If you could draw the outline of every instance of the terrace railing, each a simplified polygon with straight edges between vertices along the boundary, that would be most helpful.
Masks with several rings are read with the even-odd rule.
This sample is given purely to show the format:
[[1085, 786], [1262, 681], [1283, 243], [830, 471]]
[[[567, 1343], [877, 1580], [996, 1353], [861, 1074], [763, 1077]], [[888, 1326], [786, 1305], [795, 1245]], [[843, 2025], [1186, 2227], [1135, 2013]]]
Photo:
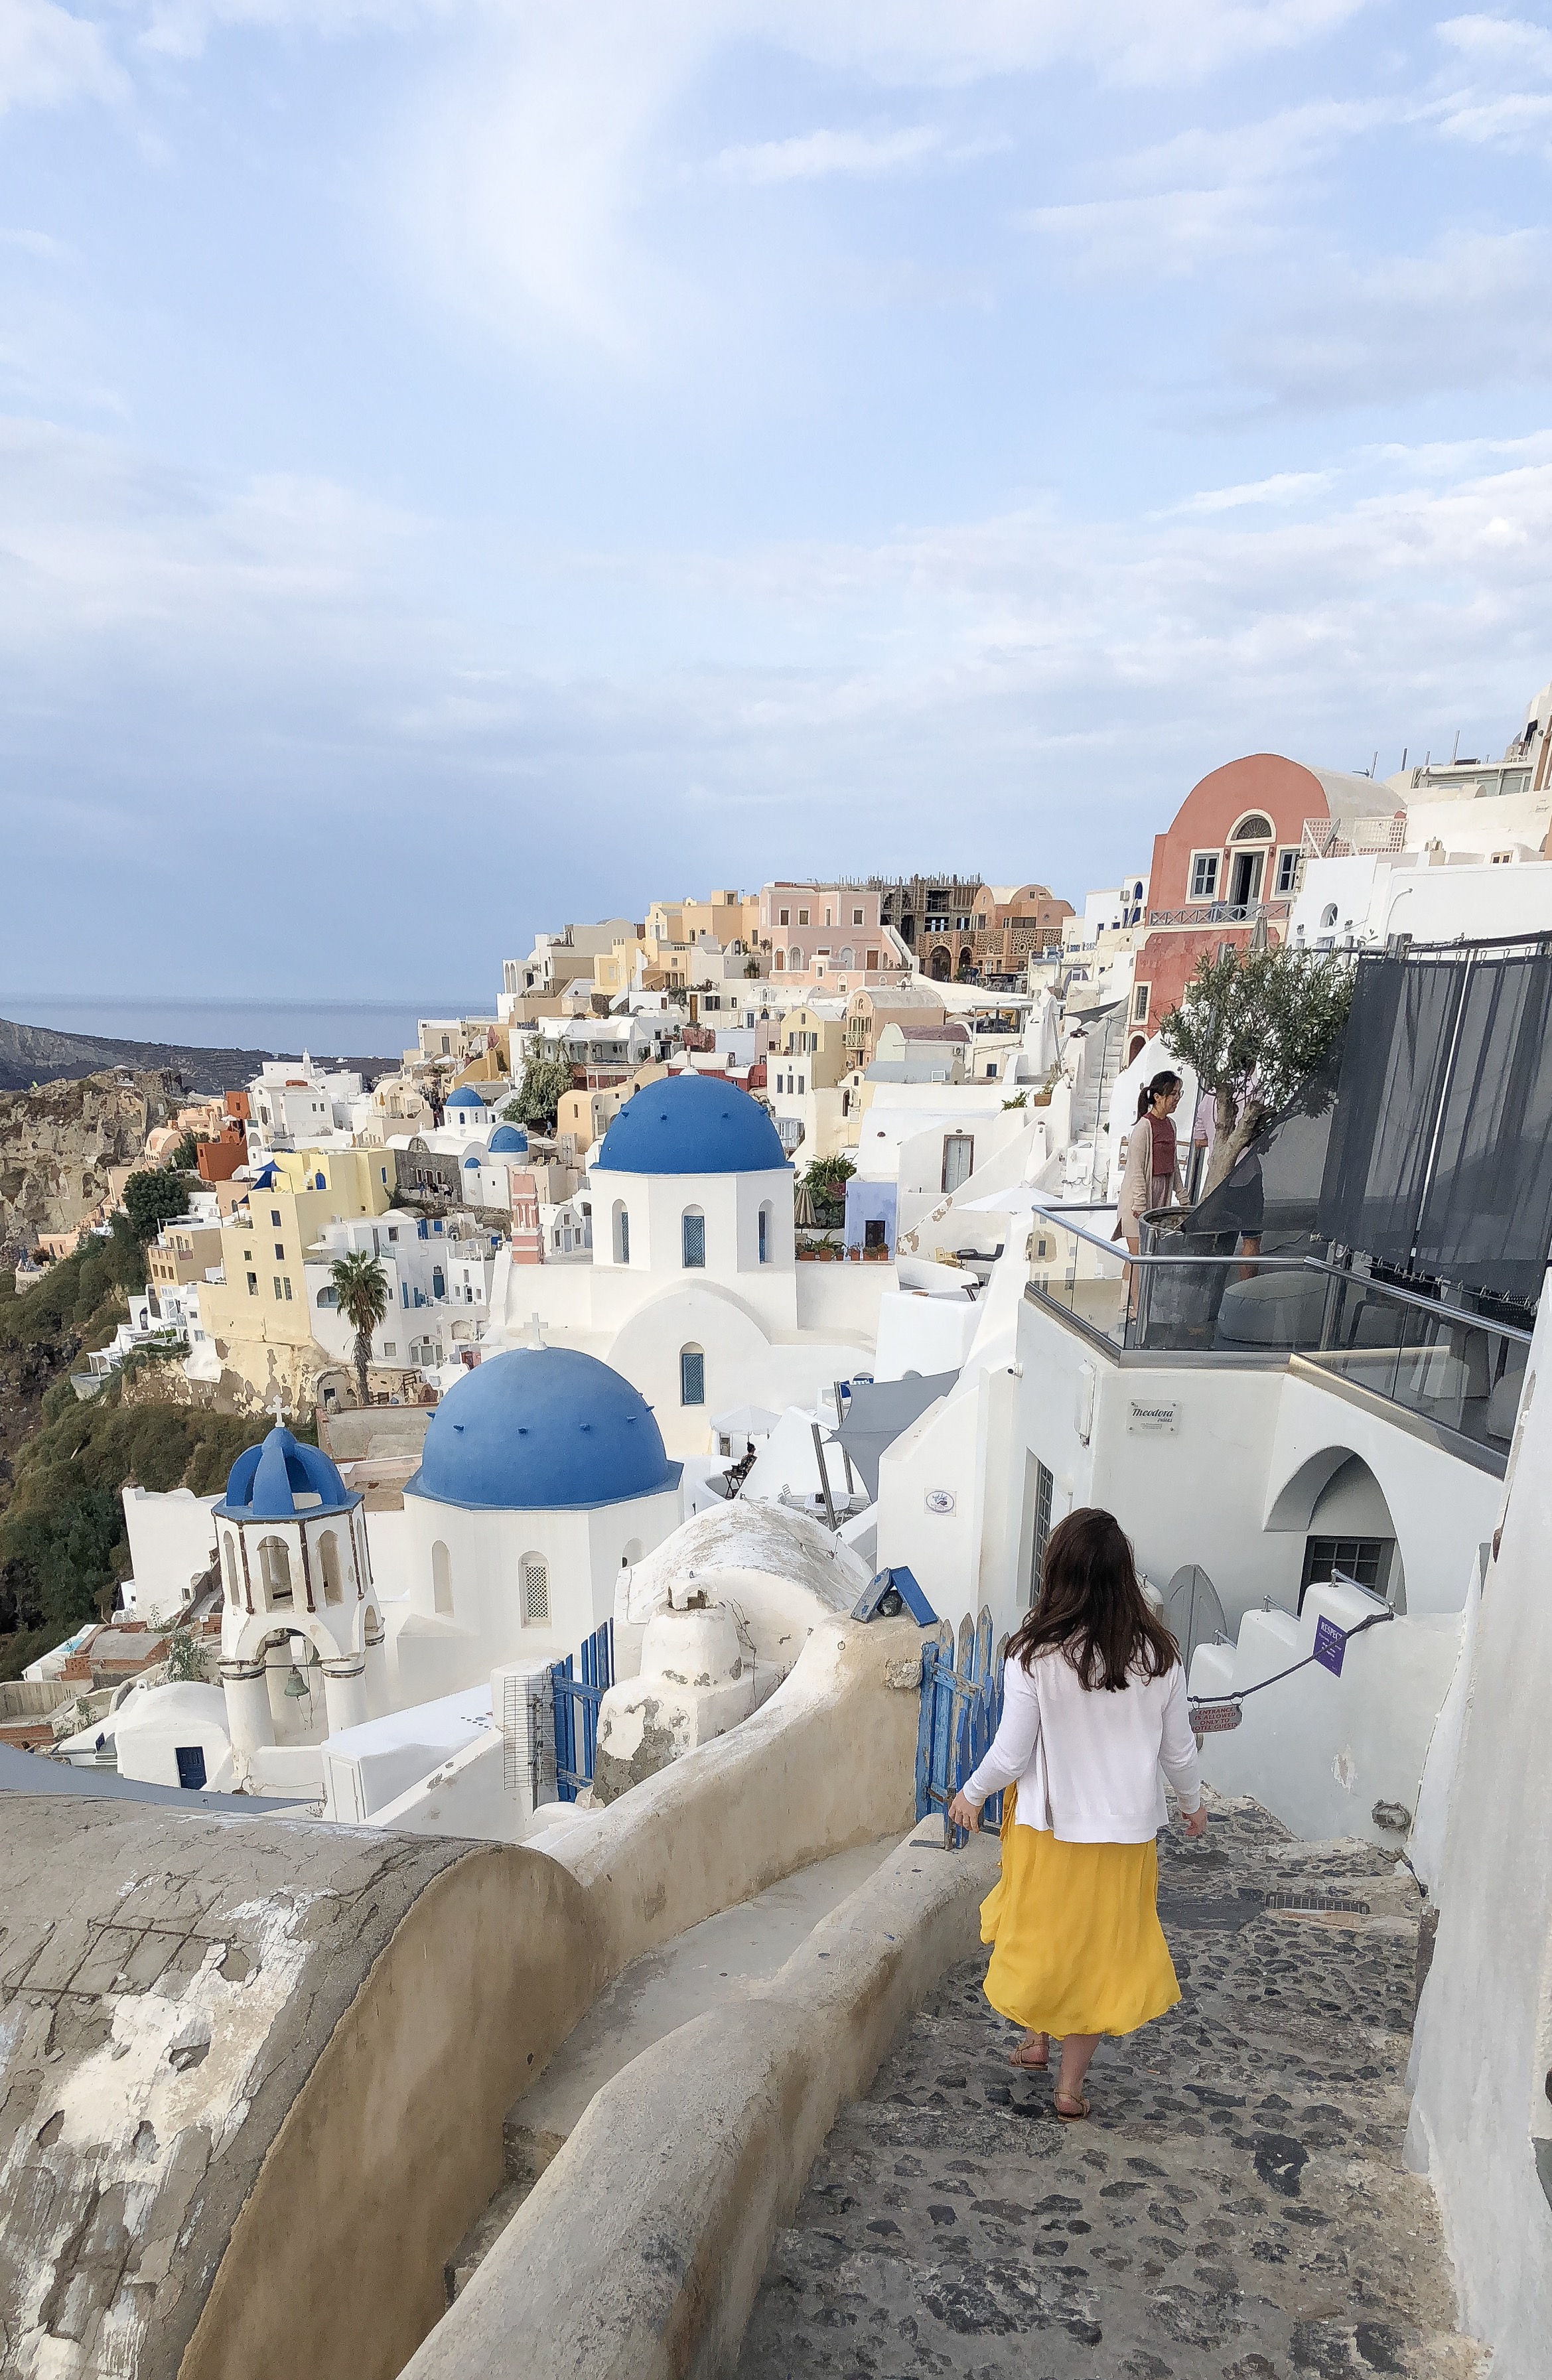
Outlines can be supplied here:
[[1491, 1312], [1418, 1293], [1310, 1254], [1263, 1256], [1197, 1245], [1180, 1252], [1146, 1247], [1134, 1256], [1103, 1233], [1114, 1208], [1079, 1210], [1097, 1218], [1097, 1231], [1075, 1220], [1074, 1210], [1043, 1210], [1031, 1218], [1029, 1298], [1108, 1350], [1129, 1358], [1281, 1367], [1296, 1355], [1331, 1378], [1410, 1411], [1485, 1467], [1502, 1473], [1511, 1439], [1530, 1344], [1530, 1332]]

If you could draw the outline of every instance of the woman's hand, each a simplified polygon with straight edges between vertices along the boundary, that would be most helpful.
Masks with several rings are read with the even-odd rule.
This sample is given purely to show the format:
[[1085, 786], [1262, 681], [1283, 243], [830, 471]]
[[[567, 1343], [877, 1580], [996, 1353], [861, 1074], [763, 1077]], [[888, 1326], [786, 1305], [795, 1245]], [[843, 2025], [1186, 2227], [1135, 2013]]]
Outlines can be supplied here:
[[968, 1800], [964, 1791], [957, 1792], [948, 1805], [947, 1816], [951, 1824], [967, 1831], [974, 1832], [978, 1828], [980, 1818], [979, 1808]]
[[1195, 1811], [1182, 1814], [1185, 1831], [1190, 1838], [1200, 1838], [1207, 1832], [1208, 1816], [1205, 1804], [1201, 1804]]

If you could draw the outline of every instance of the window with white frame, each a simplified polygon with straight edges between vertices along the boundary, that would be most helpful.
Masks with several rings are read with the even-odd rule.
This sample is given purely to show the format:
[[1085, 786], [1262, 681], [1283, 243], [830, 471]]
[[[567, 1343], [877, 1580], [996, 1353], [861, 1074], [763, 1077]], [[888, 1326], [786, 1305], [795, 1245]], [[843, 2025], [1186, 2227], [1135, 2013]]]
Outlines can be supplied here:
[[1133, 1004], [1133, 1020], [1138, 1023], [1145, 1022], [1147, 1016], [1151, 986], [1146, 984], [1139, 984], [1134, 987]]
[[1296, 892], [1297, 868], [1299, 854], [1297, 846], [1281, 849], [1278, 856], [1275, 881], [1276, 897], [1290, 897]]
[[1190, 896], [1194, 900], [1213, 900], [1217, 895], [1221, 855], [1216, 851], [1192, 852], [1189, 881]]
[[685, 1269], [704, 1269], [706, 1261], [706, 1232], [704, 1212], [697, 1208], [685, 1209], [682, 1218], [682, 1264]]

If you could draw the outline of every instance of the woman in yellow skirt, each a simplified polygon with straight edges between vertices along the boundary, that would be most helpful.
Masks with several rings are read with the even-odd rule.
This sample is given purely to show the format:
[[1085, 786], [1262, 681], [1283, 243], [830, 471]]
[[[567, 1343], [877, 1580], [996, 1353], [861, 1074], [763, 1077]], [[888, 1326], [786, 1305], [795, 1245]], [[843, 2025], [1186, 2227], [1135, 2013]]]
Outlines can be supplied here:
[[1073, 1512], [1050, 1534], [1038, 1598], [1008, 1645], [1003, 1718], [988, 1753], [949, 1805], [952, 1821], [973, 1829], [988, 1795], [1005, 1789], [1001, 1879], [982, 1906], [982, 1938], [994, 1946], [984, 1989], [994, 2009], [1026, 2029], [1010, 2062], [1040, 2070], [1048, 2067], [1052, 2035], [1063, 2045], [1054, 2102], [1059, 2117], [1078, 2121], [1090, 2112], [1083, 2083], [1101, 2034], [1126, 2034], [1165, 2012], [1181, 1994], [1157, 1912], [1157, 1831], [1167, 1823], [1163, 1779], [1177, 1791], [1189, 1835], [1203, 1835], [1207, 1822], [1178, 1645], [1142, 1595], [1129, 1543], [1110, 1512], [1086, 1507]]

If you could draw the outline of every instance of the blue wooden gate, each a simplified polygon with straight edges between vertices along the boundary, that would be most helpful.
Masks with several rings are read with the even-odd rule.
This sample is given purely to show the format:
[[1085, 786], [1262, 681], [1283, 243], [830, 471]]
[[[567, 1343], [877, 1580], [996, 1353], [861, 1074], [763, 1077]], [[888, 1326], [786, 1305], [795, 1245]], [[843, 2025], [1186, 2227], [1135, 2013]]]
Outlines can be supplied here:
[[[923, 1647], [916, 1771], [916, 1817], [918, 1822], [938, 1811], [944, 1815], [945, 1842], [952, 1847], [955, 1831], [947, 1825], [946, 1805], [988, 1749], [1002, 1715], [1006, 1637], [993, 1645], [991, 1614], [983, 1607], [974, 1626], [967, 1616], [961, 1623], [957, 1653], [951, 1623], [943, 1621]], [[981, 1814], [981, 1830], [997, 1832], [1002, 1820], [1002, 1794], [989, 1796]]]
[[596, 1752], [599, 1709], [604, 1693], [613, 1682], [612, 1618], [584, 1641], [578, 1657], [569, 1655], [551, 1667], [557, 1784], [560, 1800], [573, 1803], [592, 1781]]

